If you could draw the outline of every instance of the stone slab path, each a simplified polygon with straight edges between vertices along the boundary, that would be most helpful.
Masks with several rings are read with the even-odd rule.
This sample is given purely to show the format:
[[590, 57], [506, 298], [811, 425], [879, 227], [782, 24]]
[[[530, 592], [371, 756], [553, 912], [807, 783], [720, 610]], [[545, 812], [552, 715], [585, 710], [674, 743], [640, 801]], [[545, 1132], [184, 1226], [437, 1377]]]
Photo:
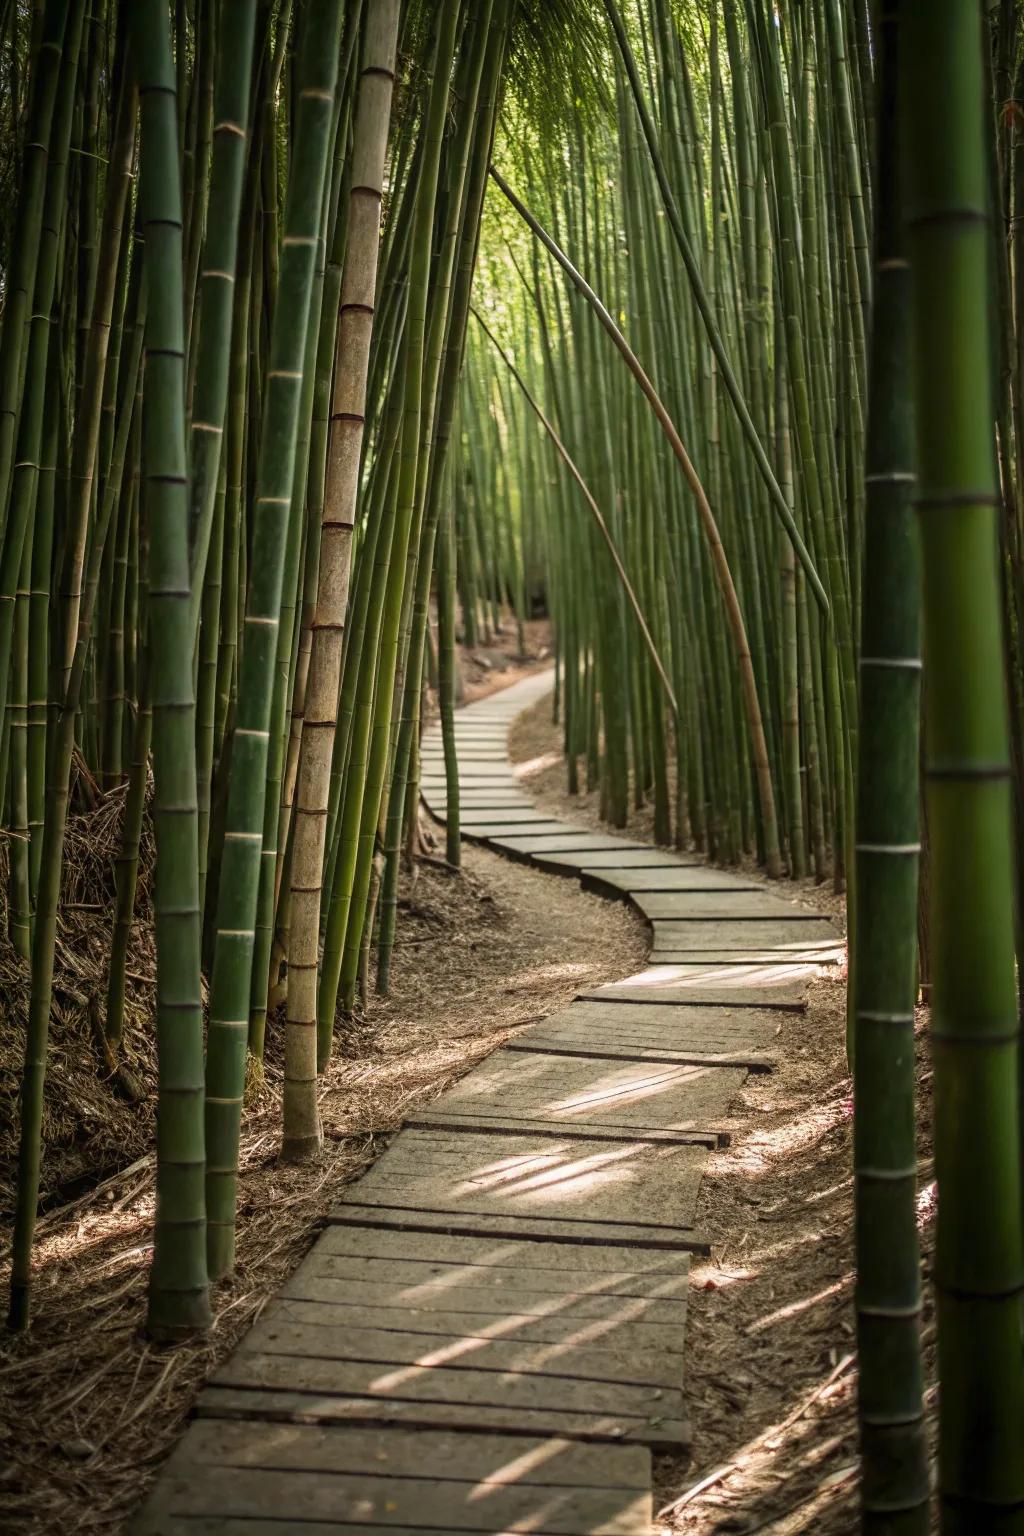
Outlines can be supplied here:
[[[770, 1070], [781, 1010], [799, 1009], [814, 967], [840, 959], [842, 942], [834, 924], [752, 880], [704, 867], [699, 861], [557, 819], [533, 807], [507, 756], [511, 720], [551, 689], [543, 673], [458, 712], [460, 827], [465, 837], [633, 904], [652, 927], [651, 963], [642, 973], [583, 995], [499, 1050], [411, 1120], [369, 1172], [346, 1192], [312, 1251], [202, 1393], [195, 1420], [174, 1452], [135, 1528], [140, 1536], [400, 1536], [413, 1532], [555, 1536], [648, 1536], [652, 1522], [650, 1451], [686, 1445], [682, 1379], [689, 1260], [709, 1245], [692, 1223], [708, 1152], [728, 1139], [720, 1125], [747, 1072]], [[443, 745], [436, 728], [422, 742], [422, 790], [428, 808], [442, 822], [446, 809]]]

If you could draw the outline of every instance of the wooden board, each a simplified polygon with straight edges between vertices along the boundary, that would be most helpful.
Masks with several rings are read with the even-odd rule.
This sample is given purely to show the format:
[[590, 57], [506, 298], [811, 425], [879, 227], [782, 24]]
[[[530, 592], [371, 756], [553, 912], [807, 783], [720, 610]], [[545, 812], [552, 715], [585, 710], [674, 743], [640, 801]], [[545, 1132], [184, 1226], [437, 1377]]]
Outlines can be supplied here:
[[645, 915], [660, 922], [668, 920], [688, 920], [696, 922], [760, 922], [770, 920], [779, 923], [806, 922], [808, 917], [807, 909], [769, 894], [725, 889], [709, 891], [703, 890], [673, 892], [636, 890], [631, 888], [628, 894]]
[[559, 1138], [576, 1134], [605, 1142], [627, 1142], [641, 1137], [644, 1141], [716, 1149], [728, 1144], [728, 1134], [719, 1130], [690, 1128], [684, 1129], [639, 1128], [588, 1124], [577, 1129], [567, 1128], [564, 1122], [540, 1116], [511, 1116], [502, 1109], [490, 1113], [473, 1111], [464, 1113], [443, 1108], [418, 1111], [405, 1123], [412, 1128], [442, 1128], [504, 1134], [511, 1130], [519, 1134], [528, 1134], [549, 1138]]
[[475, 1368], [471, 1365], [419, 1365], [327, 1359], [316, 1356], [270, 1353], [240, 1349], [216, 1371], [209, 1385], [251, 1392], [287, 1392], [330, 1401], [327, 1405], [308, 1405], [319, 1422], [339, 1417], [434, 1425], [456, 1422], [466, 1427], [535, 1431], [591, 1437], [634, 1438], [650, 1444], [669, 1444], [680, 1438], [683, 1412], [681, 1388], [593, 1380], [553, 1373]]
[[279, 1303], [266, 1311], [240, 1345], [238, 1358], [254, 1354], [315, 1361], [326, 1365], [338, 1362], [393, 1368], [376, 1374], [400, 1391], [408, 1369], [415, 1373], [437, 1368], [540, 1377], [550, 1374], [572, 1380], [670, 1388], [678, 1386], [683, 1375], [680, 1356], [648, 1340], [646, 1346], [619, 1343], [612, 1333], [592, 1344], [575, 1336], [560, 1341], [523, 1339], [509, 1328], [508, 1333], [492, 1337], [479, 1327], [464, 1327], [440, 1336], [384, 1327], [352, 1328], [333, 1316], [333, 1307], [320, 1303]]
[[652, 952], [651, 960], [661, 963], [695, 963], [710, 967], [721, 963], [725, 957], [736, 972], [747, 970], [752, 973], [767, 963], [800, 975], [814, 972], [817, 967], [839, 964], [843, 957], [843, 952], [840, 948], [818, 949], [804, 948], [786, 952], [778, 948], [763, 949], [752, 947], [748, 949], [719, 950], [655, 948]]
[[550, 1307], [551, 1293], [603, 1301], [609, 1298], [685, 1299], [689, 1255], [647, 1247], [593, 1247], [570, 1243], [549, 1243], [455, 1235], [439, 1239], [438, 1233], [383, 1227], [339, 1226], [327, 1226], [296, 1272], [374, 1285], [384, 1305], [448, 1302], [465, 1289], [487, 1293], [502, 1292], [499, 1304], [533, 1310], [530, 1298], [539, 1298], [543, 1309]]
[[[628, 845], [610, 835], [593, 832], [559, 823], [559, 831], [544, 839], [518, 840], [514, 834], [503, 840], [511, 850], [529, 853], [538, 863], [572, 865], [574, 873], [576, 868], [581, 866], [588, 855], [607, 851], [620, 852], [628, 850]], [[563, 858], [556, 860], [548, 855], [561, 854]]]
[[370, 1427], [234, 1422], [203, 1418], [192, 1425], [175, 1450], [156, 1491], [135, 1526], [138, 1536], [175, 1536], [179, 1533], [308, 1529], [315, 1533], [410, 1532], [482, 1533], [500, 1531], [571, 1536], [646, 1536], [651, 1520], [649, 1453], [637, 1446], [588, 1446], [561, 1439]]
[[700, 1147], [642, 1142], [608, 1142], [515, 1135], [497, 1135], [412, 1129], [404, 1131], [349, 1193], [360, 1205], [417, 1212], [426, 1211], [591, 1225], [620, 1224], [669, 1232], [689, 1227], [707, 1151]]
[[690, 1065], [632, 1063], [625, 1065], [580, 1057], [501, 1049], [493, 1053], [451, 1088], [426, 1114], [436, 1124], [451, 1117], [463, 1124], [475, 1117], [492, 1120], [498, 1115], [513, 1129], [528, 1121], [531, 1129], [544, 1122], [560, 1132], [586, 1137], [591, 1126], [608, 1127], [625, 1134], [662, 1136], [667, 1132], [699, 1131], [724, 1113], [746, 1075], [741, 1069], [723, 1071]]
[[[528, 1288], [531, 1278], [513, 1274], [479, 1275], [472, 1270], [467, 1278], [452, 1273], [399, 1283], [388, 1275], [382, 1261], [368, 1261], [367, 1269], [351, 1265], [342, 1258], [325, 1255], [315, 1264], [304, 1266], [282, 1288], [284, 1298], [339, 1306], [352, 1322], [376, 1319], [412, 1332], [437, 1332], [505, 1325], [516, 1330], [516, 1337], [561, 1337], [560, 1330], [576, 1329], [582, 1337], [626, 1334], [633, 1328], [664, 1333], [669, 1348], [682, 1338], [685, 1318], [685, 1288], [677, 1276], [647, 1278], [632, 1288], [657, 1293], [643, 1296], [627, 1295], [630, 1277], [598, 1274], [587, 1280], [574, 1281], [571, 1273], [552, 1278], [547, 1290]], [[689, 1258], [688, 1254], [673, 1255], [682, 1266]]]
[[727, 1006], [731, 1008], [806, 1008], [809, 978], [814, 974], [814, 966], [805, 966], [796, 972], [789, 966], [764, 965], [741, 969], [730, 965], [683, 962], [670, 963], [659, 959], [643, 971], [593, 991], [577, 992], [577, 1001], [622, 1001], [626, 1003], [676, 1003], [681, 1006]]
[[798, 920], [727, 920], [672, 919], [656, 921], [654, 929], [654, 950], [669, 948], [678, 951], [694, 950], [720, 952], [777, 949], [781, 952], [796, 952], [802, 955], [832, 948], [841, 943], [839, 933], [828, 919], [806, 918]]
[[506, 1045], [506, 1051], [567, 1051], [640, 1060], [662, 1059], [680, 1061], [754, 1063], [761, 1069], [768, 1060], [778, 1032], [778, 1021], [767, 1012], [696, 1006], [680, 1009], [676, 1004], [600, 1001], [574, 1002], [569, 1008], [527, 1031]]
[[328, 1219], [335, 1223], [450, 1236], [507, 1238], [595, 1247], [600, 1249], [637, 1247], [704, 1254], [710, 1253], [710, 1241], [689, 1227], [661, 1226], [623, 1221], [590, 1220], [484, 1212], [457, 1213], [449, 1210], [441, 1210], [358, 1204], [354, 1193], [329, 1212]]
[[448, 1400], [438, 1388], [465, 1383], [431, 1383], [435, 1395], [384, 1398], [269, 1385], [208, 1385], [195, 1405], [198, 1417], [265, 1419], [311, 1424], [390, 1424], [440, 1428], [447, 1426], [463, 1431], [503, 1431], [522, 1434], [565, 1435], [587, 1440], [625, 1441], [677, 1450], [691, 1442], [687, 1421], [668, 1417], [668, 1411], [678, 1408], [677, 1400], [656, 1389], [648, 1394], [652, 1411], [642, 1416], [571, 1407], [564, 1409], [528, 1402], [524, 1393], [513, 1394], [520, 1401], [481, 1404], [478, 1393]]
[[648, 1294], [642, 1287], [638, 1291], [634, 1283], [636, 1277], [652, 1277], [660, 1283], [679, 1274], [688, 1262], [685, 1255], [667, 1254], [652, 1246], [616, 1247], [608, 1252], [568, 1242], [542, 1241], [513, 1235], [495, 1240], [495, 1236], [451, 1236], [439, 1229], [405, 1230], [341, 1226], [325, 1228], [309, 1258], [326, 1256], [352, 1263], [376, 1262], [366, 1257], [371, 1254], [395, 1266], [415, 1264], [428, 1266], [422, 1273], [447, 1274], [452, 1266], [473, 1276], [473, 1284], [483, 1284], [476, 1271], [499, 1282], [502, 1275], [528, 1273], [530, 1289], [546, 1288], [547, 1277], [554, 1277], [555, 1286], [564, 1286], [567, 1268], [578, 1276], [596, 1274], [631, 1281], [628, 1294]]
[[173, 1453], [169, 1466], [257, 1467], [374, 1475], [386, 1478], [408, 1477], [419, 1466], [440, 1479], [455, 1479], [482, 1489], [514, 1485], [521, 1487], [612, 1488], [625, 1491], [645, 1489], [649, 1478], [649, 1455], [640, 1447], [624, 1447], [620, 1457], [613, 1448], [570, 1441], [468, 1434], [455, 1435], [447, 1431], [364, 1428], [347, 1429], [257, 1424], [249, 1430], [238, 1422], [206, 1420], [191, 1426]]
[[581, 871], [606, 871], [610, 873], [626, 871], [656, 870], [660, 873], [687, 869], [702, 870], [706, 867], [699, 861], [673, 855], [643, 844], [636, 844], [607, 834], [593, 834], [602, 839], [601, 843], [595, 843], [580, 851], [580, 857], [576, 858], [566, 851], [557, 862], [570, 863]]
[[581, 1311], [582, 1300], [549, 1296], [547, 1311], [535, 1305], [533, 1312], [512, 1312], [503, 1298], [492, 1299], [489, 1310], [482, 1307], [461, 1310], [433, 1305], [389, 1306], [349, 1302], [343, 1290], [345, 1282], [308, 1277], [297, 1286], [288, 1285], [284, 1298], [274, 1305], [274, 1316], [284, 1315], [299, 1323], [327, 1323], [350, 1334], [354, 1343], [375, 1329], [434, 1344], [439, 1340], [457, 1339], [465, 1342], [492, 1339], [530, 1346], [557, 1346], [549, 1358], [581, 1344], [627, 1352], [656, 1350], [681, 1355], [685, 1339], [684, 1308], [660, 1308], [661, 1315], [651, 1316], [652, 1302], [603, 1299], [603, 1314]]
[[589, 885], [603, 892], [620, 890], [627, 893], [650, 892], [693, 892], [758, 894], [764, 891], [763, 883], [726, 873], [703, 865], [676, 861], [649, 864], [639, 867], [630, 864], [626, 867], [602, 867], [591, 860], [583, 868], [582, 879], [585, 887]]

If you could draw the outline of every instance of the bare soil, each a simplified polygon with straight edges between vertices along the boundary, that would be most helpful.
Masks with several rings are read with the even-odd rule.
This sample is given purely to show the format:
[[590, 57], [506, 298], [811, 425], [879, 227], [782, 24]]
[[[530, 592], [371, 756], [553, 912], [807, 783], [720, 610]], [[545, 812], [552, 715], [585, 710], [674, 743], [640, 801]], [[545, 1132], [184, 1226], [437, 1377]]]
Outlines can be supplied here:
[[[856, 1527], [858, 1489], [853, 1291], [852, 1086], [845, 1053], [845, 975], [815, 982], [804, 1014], [781, 1014], [774, 1073], [749, 1077], [729, 1111], [730, 1147], [711, 1155], [701, 1187], [695, 1225], [714, 1239], [711, 1257], [691, 1269], [684, 1392], [693, 1441], [687, 1454], [655, 1458], [658, 1535], [844, 1536]], [[515, 722], [510, 739], [519, 778], [546, 810], [599, 826], [598, 795], [568, 796], [560, 733], [546, 698]], [[930, 1138], [930, 1075], [925, 1038], [927, 1010], [917, 1017], [918, 1088], [921, 1108], [919, 1222], [926, 1275], [930, 1267], [935, 1203]], [[807, 903], [842, 918], [844, 901], [828, 887], [805, 881], [796, 886]], [[631, 807], [629, 835], [654, 841], [650, 809]], [[933, 1380], [934, 1326], [931, 1297], [926, 1287], [924, 1323], [929, 1379]], [[934, 1414], [934, 1388], [927, 1403]]]

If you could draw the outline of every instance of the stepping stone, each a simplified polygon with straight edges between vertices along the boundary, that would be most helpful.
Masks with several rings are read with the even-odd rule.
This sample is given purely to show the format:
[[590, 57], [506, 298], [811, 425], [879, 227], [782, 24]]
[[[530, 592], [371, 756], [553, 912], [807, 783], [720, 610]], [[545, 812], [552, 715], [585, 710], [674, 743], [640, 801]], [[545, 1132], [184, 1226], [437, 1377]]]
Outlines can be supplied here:
[[248, 1423], [203, 1419], [192, 1424], [172, 1454], [160, 1482], [135, 1528], [139, 1536], [277, 1536], [308, 1529], [310, 1536], [358, 1536], [362, 1533], [438, 1532], [528, 1531], [538, 1536], [646, 1536], [652, 1517], [649, 1452], [639, 1446], [581, 1444], [566, 1439], [492, 1435], [376, 1426]]
[[[466, 808], [505, 809], [516, 808], [535, 810], [533, 803], [521, 790], [514, 788], [464, 788], [459, 787], [459, 805]], [[441, 788], [439, 792], [440, 803], [444, 805], [447, 798], [445, 789]], [[438, 791], [432, 791], [437, 798]]]
[[780, 1028], [777, 1017], [768, 1011], [699, 1006], [681, 1007], [674, 1003], [615, 1001], [602, 1000], [572, 1003], [568, 1009], [531, 1028], [505, 1046], [506, 1051], [570, 1053], [596, 1057], [745, 1067], [749, 1070], [767, 1070], [773, 1062], [772, 1049]]
[[[460, 766], [464, 763], [469, 767], [478, 762], [498, 762], [508, 766], [508, 757], [506, 748], [502, 745], [486, 746], [480, 745], [464, 751], [460, 756]], [[421, 753], [421, 763], [444, 763], [444, 753], [440, 748], [431, 748]]]
[[[477, 804], [471, 801], [460, 800], [459, 817], [460, 825], [465, 825], [468, 830], [473, 830], [469, 813], [487, 812], [493, 817], [495, 813], [516, 812], [529, 808], [522, 799], [514, 799], [510, 797], [504, 800], [497, 796], [485, 796], [484, 800]], [[428, 801], [428, 807], [438, 820], [448, 821], [448, 809], [446, 800]]]
[[[471, 1126], [475, 1123], [533, 1130], [546, 1128], [563, 1135], [586, 1137], [600, 1128], [627, 1140], [630, 1136], [661, 1141], [671, 1139], [674, 1133], [700, 1133], [710, 1120], [723, 1116], [746, 1076], [745, 1068], [721, 1071], [697, 1065], [608, 1062], [579, 1056], [522, 1051], [497, 1050], [448, 1091], [437, 1104], [417, 1113], [411, 1124]], [[703, 1131], [705, 1145], [718, 1145], [717, 1134]]]
[[495, 1134], [440, 1129], [406, 1129], [344, 1198], [340, 1209], [356, 1201], [361, 1207], [462, 1219], [463, 1227], [480, 1217], [495, 1217], [506, 1223], [542, 1230], [550, 1222], [558, 1222], [557, 1238], [589, 1227], [598, 1242], [607, 1229], [657, 1232], [668, 1238], [690, 1235], [698, 1185], [707, 1155], [704, 1147], [638, 1140], [628, 1141], [522, 1134], [512, 1130]]

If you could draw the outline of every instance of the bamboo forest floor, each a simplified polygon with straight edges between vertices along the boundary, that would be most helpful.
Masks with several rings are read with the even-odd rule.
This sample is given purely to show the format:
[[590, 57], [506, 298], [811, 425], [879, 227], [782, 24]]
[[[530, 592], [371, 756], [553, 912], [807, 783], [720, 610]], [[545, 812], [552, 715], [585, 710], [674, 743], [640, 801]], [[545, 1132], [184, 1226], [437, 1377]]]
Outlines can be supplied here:
[[[323, 1102], [326, 1136], [323, 1160], [312, 1168], [283, 1166], [277, 1157], [281, 1063], [277, 1031], [269, 1029], [266, 1088], [245, 1115], [238, 1271], [215, 1295], [215, 1325], [207, 1337], [169, 1352], [148, 1344], [141, 1332], [152, 1223], [151, 1096], [131, 1104], [109, 1078], [94, 1045], [89, 1006], [104, 984], [109, 920], [108, 864], [116, 851], [120, 796], [112, 796], [87, 815], [72, 819], [46, 1102], [46, 1148], [33, 1331], [27, 1336], [0, 1335], [0, 1530], [15, 1533], [123, 1532], [181, 1433], [198, 1392], [314, 1242], [338, 1193], [378, 1158], [406, 1114], [432, 1098], [526, 1023], [565, 1005], [580, 986], [597, 985], [637, 967], [648, 945], [637, 916], [554, 876], [540, 876], [483, 849], [465, 848], [463, 881], [427, 861], [401, 886], [402, 918], [390, 1000], [373, 999], [330, 1067]], [[0, 948], [0, 1223], [9, 1229], [16, 1147], [15, 1097], [23, 1057], [27, 974], [7, 946]], [[142, 1087], [156, 1084], [150, 1035], [153, 966], [148, 880], [152, 850], [147, 840], [132, 954], [124, 1059]], [[514, 631], [472, 651], [464, 660], [468, 697], [478, 697], [528, 669], [507, 658], [517, 647]], [[527, 636], [531, 668], [544, 653], [544, 630]]]
[[[620, 1059], [592, 1059], [590, 1043], [544, 1042], [544, 1031], [572, 1029], [573, 997], [640, 970], [649, 951], [649, 932], [630, 907], [467, 843], [464, 882], [428, 859], [402, 888], [403, 921], [390, 1001], [374, 1000], [343, 1042], [324, 1087], [325, 1155], [315, 1167], [280, 1166], [272, 1129], [281, 1065], [272, 1048], [263, 1095], [246, 1114], [238, 1273], [217, 1292], [215, 1328], [206, 1339], [170, 1352], [153, 1348], [139, 1333], [152, 1211], [152, 1165], [132, 1151], [148, 1137], [145, 1104], [126, 1104], [94, 1055], [89, 1016], [88, 911], [71, 913], [47, 1107], [51, 1143], [34, 1334], [3, 1343], [0, 1369], [0, 1526], [13, 1532], [134, 1531], [136, 1512], [209, 1379], [257, 1345], [271, 1358], [282, 1306], [322, 1328], [338, 1290], [352, 1309], [353, 1269], [375, 1265], [395, 1278], [453, 1266], [455, 1245], [475, 1275], [514, 1245], [532, 1261], [524, 1292], [568, 1266], [575, 1293], [601, 1287], [607, 1248], [504, 1234], [393, 1231], [379, 1207], [401, 1208], [403, 1171], [388, 1182], [386, 1148], [418, 1136], [497, 1148], [511, 1128], [479, 1124], [490, 1107], [520, 1126], [531, 1075], [554, 1064], [628, 1070], [642, 1052], [607, 1043]], [[723, 1091], [700, 1099], [708, 1145], [693, 1146], [694, 1120], [656, 1155], [698, 1160], [702, 1178], [682, 1178], [691, 1211], [683, 1247], [656, 1250], [655, 1274], [611, 1287], [644, 1296], [652, 1283], [672, 1298], [658, 1303], [602, 1368], [602, 1302], [591, 1297], [581, 1333], [593, 1336], [578, 1371], [591, 1410], [605, 1406], [604, 1427], [545, 1441], [543, 1371], [555, 1371], [574, 1320], [537, 1307], [491, 1350], [498, 1394], [473, 1408], [476, 1421], [522, 1383], [514, 1343], [539, 1360], [540, 1398], [487, 1435], [436, 1430], [373, 1429], [369, 1436], [330, 1421], [325, 1383], [311, 1413], [278, 1405], [272, 1416], [314, 1420], [304, 1428], [207, 1418], [199, 1427], [219, 1461], [249, 1465], [224, 1485], [248, 1491], [249, 1515], [236, 1528], [254, 1536], [300, 1529], [298, 1503], [282, 1523], [271, 1518], [274, 1500], [304, 1498], [305, 1457], [344, 1472], [347, 1444], [354, 1501], [342, 1517], [332, 1490], [310, 1515], [320, 1531], [537, 1531], [838, 1532], [850, 1529], [854, 1455], [849, 1087], [842, 1050], [842, 978], [814, 982], [805, 1009], [756, 1010], [773, 1072], [707, 1068]], [[558, 735], [545, 699], [516, 721], [509, 740], [516, 782], [548, 817], [595, 825], [590, 799], [565, 797]], [[659, 1324], [672, 1379], [636, 1431], [620, 1361]], [[466, 818], [477, 837], [491, 792], [469, 787], [487, 718], [541, 687], [528, 683], [462, 717]], [[469, 701], [523, 675], [507, 636], [465, 667]], [[140, 979], [126, 1054], [133, 1075], [148, 1083], [147, 990]], [[672, 1106], [660, 1089], [625, 1108], [632, 1137], [655, 1136]], [[201, 1516], [205, 1493], [181, 1526], [157, 1504], [154, 1530], [220, 1534], [237, 1526]], [[636, 1189], [626, 1197], [629, 1222], [669, 1219]], [[600, 1162], [622, 1134], [587, 1117]], [[418, 1356], [376, 1365], [380, 1379], [409, 1380]], [[1, 977], [19, 1035], [22, 1005], [4, 952]], [[835, 914], [842, 902], [812, 885], [798, 893], [807, 904]], [[637, 820], [624, 837], [642, 866], [650, 836]], [[614, 1249], [620, 1270], [651, 1261], [641, 1245]], [[139, 924], [138, 977], [153, 974], [145, 921]], [[425, 743], [425, 787], [438, 806], [437, 759]], [[585, 1212], [599, 1225], [612, 1215], [597, 1185]], [[389, 1476], [393, 1451], [421, 1473], [419, 1482]], [[510, 823], [504, 850], [521, 858], [531, 839]], [[277, 1472], [254, 1475], [262, 1444], [273, 1443]], [[0, 1094], [21, 1046], [15, 1038], [0, 1057]], [[721, 1016], [693, 1006], [669, 1009], [673, 1019]], [[184, 1486], [201, 1488], [185, 1440]], [[544, 627], [532, 626], [527, 649], [543, 657]], [[493, 784], [500, 765], [480, 761], [476, 777]], [[501, 1218], [467, 1211], [463, 1219], [481, 1229]], [[451, 1326], [457, 1308], [412, 1330]], [[753, 896], [765, 883], [745, 870], [739, 883]], [[652, 1499], [645, 1444], [656, 1446]], [[383, 1299], [368, 1292], [361, 1327]], [[467, 1342], [435, 1338], [438, 1356]], [[587, 1089], [577, 1072], [561, 1097]], [[79, 1188], [86, 1166], [106, 1175]], [[391, 1137], [405, 1118], [425, 1126]], [[773, 886], [764, 894], [790, 898], [794, 888]], [[553, 1127], [532, 1126], [548, 1148]], [[466, 1286], [456, 1267], [440, 1281]], [[645, 871], [619, 878], [655, 884]], [[69, 1116], [80, 1100], [96, 1113]], [[535, 1523], [540, 1508], [563, 1514]], [[436, 1100], [463, 1077], [454, 1098]]]
[[[846, 969], [833, 976], [822, 972], [808, 989], [806, 1011], [781, 1016], [773, 1073], [750, 1075], [729, 1109], [730, 1145], [710, 1155], [700, 1189], [694, 1223], [712, 1236], [712, 1255], [691, 1265], [683, 1400], [693, 1439], [687, 1453], [655, 1458], [655, 1531], [690, 1536], [845, 1536], [856, 1525], [857, 1445], [853, 1291], [852, 1089], [845, 1058]], [[567, 796], [561, 734], [546, 698], [518, 717], [510, 733], [510, 750], [520, 781], [539, 808], [602, 829], [596, 795]], [[919, 1222], [926, 1275], [930, 1272], [934, 1232], [934, 1190], [930, 1125], [931, 1074], [926, 1041], [927, 1008], [917, 1009], [917, 1095], [925, 1111], [919, 1119]], [[803, 903], [841, 916], [845, 902], [828, 886], [805, 880], [794, 887]], [[924, 1331], [928, 1380], [934, 1380], [935, 1333], [931, 1289], [925, 1285]], [[625, 835], [652, 841], [651, 808], [631, 806]], [[926, 1399], [933, 1438], [936, 1401], [934, 1389]], [[743, 877], [779, 890], [750, 866]]]
[[[194, 1423], [176, 1449], [135, 1529], [146, 1536], [277, 1534], [314, 1524], [322, 1532], [472, 1532], [482, 1536], [525, 1530], [554, 1536], [644, 1536], [651, 1526], [652, 1449], [685, 1454], [693, 1443], [682, 1395], [690, 1260], [712, 1252], [694, 1214], [708, 1157], [731, 1139], [727, 1112], [750, 1072], [770, 1071], [785, 1016], [802, 1013], [809, 977], [842, 958], [840, 929], [830, 918], [738, 876], [549, 814], [525, 796], [509, 759], [508, 727], [550, 684], [542, 674], [461, 711], [457, 723], [462, 833], [530, 866], [554, 870], [628, 901], [648, 919], [653, 942], [646, 965], [616, 983], [579, 987], [570, 1005], [507, 1042], [426, 1107], [416, 1109], [382, 1158], [337, 1201], [313, 1250], [201, 1393]], [[440, 730], [423, 738], [421, 784], [429, 809], [443, 821], [447, 796]]]

